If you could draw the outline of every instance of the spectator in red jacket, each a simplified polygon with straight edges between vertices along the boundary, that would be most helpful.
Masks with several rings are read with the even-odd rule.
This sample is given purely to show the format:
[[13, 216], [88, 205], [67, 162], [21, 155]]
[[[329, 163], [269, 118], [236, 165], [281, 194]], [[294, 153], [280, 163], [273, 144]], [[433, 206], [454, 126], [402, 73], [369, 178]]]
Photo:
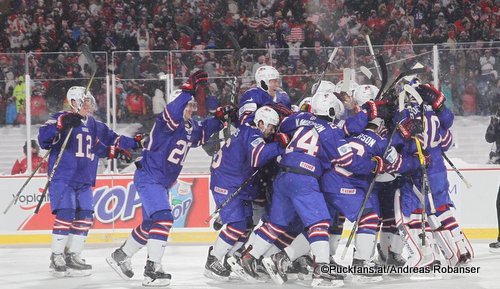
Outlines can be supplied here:
[[[32, 166], [32, 170], [35, 170], [38, 165], [43, 162], [37, 173], [47, 173], [48, 167], [47, 161], [42, 158], [39, 154], [39, 147], [36, 140], [31, 140], [31, 146]], [[25, 158], [21, 159], [16, 160], [11, 172], [12, 175], [20, 174], [24, 174], [27, 169], [27, 141], [23, 147], [24, 157]]]

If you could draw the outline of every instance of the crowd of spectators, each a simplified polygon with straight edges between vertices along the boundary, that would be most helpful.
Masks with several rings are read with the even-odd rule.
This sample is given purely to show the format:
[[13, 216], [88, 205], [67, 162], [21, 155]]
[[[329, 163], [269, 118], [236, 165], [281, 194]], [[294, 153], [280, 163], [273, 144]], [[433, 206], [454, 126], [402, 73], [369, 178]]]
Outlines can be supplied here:
[[33, 122], [43, 121], [48, 113], [61, 108], [66, 90], [72, 85], [85, 85], [91, 73], [85, 59], [77, 53], [79, 45], [85, 43], [94, 51], [103, 51], [95, 55], [98, 68], [92, 90], [97, 99], [100, 116], [104, 115], [106, 93], [105, 74], [113, 71], [118, 78], [116, 87], [119, 105], [116, 109], [120, 121], [138, 121], [152, 114], [154, 98], [164, 98], [164, 81], [159, 80], [159, 73], [173, 73], [178, 83], [195, 69], [203, 69], [208, 72], [212, 83], [209, 94], [218, 96], [218, 103], [229, 102], [232, 91], [229, 80], [236, 76], [239, 90], [243, 91], [252, 85], [254, 72], [260, 66], [266, 64], [275, 66], [282, 75], [284, 89], [296, 100], [308, 89], [322, 70], [333, 47], [362, 47], [340, 49], [327, 73], [328, 80], [339, 81], [344, 67], [374, 66], [365, 42], [364, 34], [369, 33], [376, 52], [384, 54], [392, 76], [411, 67], [418, 61], [432, 69], [432, 44], [439, 44], [441, 88], [448, 97], [449, 103], [457, 114], [489, 114], [492, 101], [500, 96], [499, 61], [497, 61], [500, 33], [499, 0], [303, 0], [210, 0], [72, 0], [66, 1], [32, 0], [12, 0], [8, 11], [0, 15], [0, 78], [0, 124], [23, 123], [25, 58], [27, 52], [29, 71], [33, 81], [32, 102]]

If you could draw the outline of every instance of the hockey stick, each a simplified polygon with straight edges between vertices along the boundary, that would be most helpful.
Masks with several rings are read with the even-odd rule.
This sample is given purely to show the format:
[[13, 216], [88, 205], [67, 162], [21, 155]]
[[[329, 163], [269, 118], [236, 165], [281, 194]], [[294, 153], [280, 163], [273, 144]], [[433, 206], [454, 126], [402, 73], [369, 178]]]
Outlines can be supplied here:
[[371, 55], [373, 58], [374, 64], [380, 79], [381, 79], [382, 81], [383, 77], [379, 68], [377, 64], [377, 58], [374, 53], [373, 47], [369, 36], [368, 34], [365, 34], [365, 38]]
[[[43, 200], [47, 192], [49, 186], [57, 168], [59, 164], [68, 142], [74, 127], [71, 127], [68, 132], [65, 138], [53, 167], [49, 175], [48, 179], [42, 192], [41, 197], [34, 212], [36, 214], [38, 213], [43, 202]], [[95, 75], [97, 68], [95, 61], [93, 57], [87, 44], [82, 44], [79, 48], [89, 64], [91, 71], [91, 77], [87, 84], [85, 91], [85, 95], [88, 92]]]
[[85, 92], [86, 94], [90, 89], [90, 87], [94, 79], [95, 74], [97, 70], [97, 65], [93, 56], [87, 44], [82, 44], [79, 48], [82, 53], [86, 59], [91, 70], [91, 77], [87, 84]]
[[387, 67], [386, 63], [384, 59], [380, 54], [377, 58], [377, 61], [380, 66], [381, 72], [381, 86], [375, 98], [375, 100], [380, 100], [380, 99], [383, 94], [388, 81], [388, 74]]
[[[421, 193], [423, 197], [422, 202], [421, 222], [422, 230], [422, 246], [424, 246], [425, 248], [426, 242], [425, 244], [426, 224], [425, 226], [426, 219], [425, 217], [427, 213], [426, 203], [426, 199], [427, 175], [422, 148], [419, 139], [415, 136], [414, 138], [417, 149], [417, 152], [421, 170], [422, 170], [422, 178]], [[431, 198], [429, 198], [429, 201], [431, 205], [431, 211], [435, 212], [435, 208], [433, 211], [433, 200], [431, 203]]]
[[[335, 47], [331, 54], [325, 67], [315, 84], [312, 86], [313, 90], [311, 96], [313, 96], [316, 92], [322, 80], [324, 79], [326, 71], [327, 71], [330, 64], [332, 64], [332, 62], [334, 58], [337, 53], [338, 49], [338, 47]], [[306, 90], [301, 97], [295, 104], [296, 105], [300, 104], [301, 101], [306, 97], [307, 93], [307, 88]]]
[[452, 162], [447, 156], [444, 151], [443, 153], [442, 151], [442, 155], [443, 157], [454, 170], [464, 183], [468, 189], [471, 189], [472, 186], [465, 178]]
[[[372, 192], [376, 181], [376, 179], [379, 174], [378, 171], [373, 178], [365, 195], [362, 204], [352, 228], [352, 229], [345, 246], [341, 256], [342, 261], [345, 257], [349, 247], [353, 239], [356, 232], [365, 207]], [[387, 146], [384, 151], [383, 156], [384, 157], [385, 157], [390, 147], [394, 136], [397, 129], [395, 128], [394, 128], [390, 136]]]
[[258, 169], [249, 177], [239, 186], [237, 190], [232, 193], [216, 210], [205, 219], [205, 223], [209, 223], [211, 219], [215, 218], [219, 216], [219, 212], [233, 199], [238, 195], [240, 191], [250, 184], [250, 183], [260, 171], [260, 169]]
[[3, 214], [6, 214], [7, 212], [14, 203], [17, 202], [18, 199], [20, 195], [24, 189], [38, 171], [42, 165], [48, 157], [49, 156], [52, 149], [49, 149], [43, 157], [42, 159], [22, 186], [19, 190], [15, 196], [4, 211]]

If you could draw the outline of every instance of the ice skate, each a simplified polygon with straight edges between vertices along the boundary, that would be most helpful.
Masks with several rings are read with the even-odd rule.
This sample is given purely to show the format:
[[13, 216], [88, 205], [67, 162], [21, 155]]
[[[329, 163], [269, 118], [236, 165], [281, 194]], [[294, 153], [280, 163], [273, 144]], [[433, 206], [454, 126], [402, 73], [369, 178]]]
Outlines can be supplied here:
[[496, 254], [500, 253], [500, 237], [499, 240], [496, 242], [490, 243], [489, 246], [489, 251], [492, 253], [498, 253]]
[[121, 248], [120, 248], [118, 249], [117, 249], [112, 253], [110, 257], [106, 258], [106, 260], [109, 265], [122, 279], [127, 280], [128, 280], [133, 277], [134, 273], [132, 270], [131, 263], [131, 258], [127, 256]]
[[214, 256], [211, 253], [213, 249], [213, 246], [210, 246], [205, 267], [204, 276], [211, 279], [219, 281], [228, 281], [231, 271], [227, 268], [225, 267], [223, 263]]
[[353, 275], [353, 281], [363, 283], [370, 283], [379, 282], [383, 280], [381, 273], [377, 272], [380, 266], [374, 262], [370, 260], [366, 260], [358, 259], [354, 258], [352, 264], [354, 268], [355, 272]]
[[[344, 285], [343, 276], [339, 274], [333, 273], [329, 271], [330, 265], [326, 263], [320, 263], [315, 265], [314, 270], [312, 275], [312, 279], [311, 286], [315, 288], [333, 288], [340, 287]], [[323, 269], [321, 268], [328, 267], [328, 270]]]
[[66, 266], [67, 268], [67, 272], [66, 276], [76, 277], [83, 276], [88, 276], [92, 274], [92, 265], [86, 264], [85, 260], [81, 258], [80, 254], [74, 253], [69, 253], [65, 255]]
[[237, 276], [246, 281], [253, 283], [259, 282], [258, 277], [256, 270], [257, 265], [257, 261], [251, 254], [247, 253], [241, 257], [232, 256], [227, 259], [228, 264], [231, 266], [231, 269]]
[[263, 259], [262, 263], [271, 278], [275, 283], [280, 285], [284, 283], [288, 280], [287, 277], [287, 269], [292, 264], [286, 253], [282, 252], [277, 253]]
[[64, 254], [56, 254], [52, 253], [50, 258], [51, 262], [49, 268], [51, 269], [51, 273], [54, 277], [61, 278], [66, 276], [67, 270], [66, 262], [64, 256]]
[[171, 274], [166, 273], [164, 272], [160, 263], [156, 263], [152, 261], [148, 260], [146, 264], [144, 273], [144, 277], [142, 285], [148, 287], [160, 287], [169, 286], [171, 279]]

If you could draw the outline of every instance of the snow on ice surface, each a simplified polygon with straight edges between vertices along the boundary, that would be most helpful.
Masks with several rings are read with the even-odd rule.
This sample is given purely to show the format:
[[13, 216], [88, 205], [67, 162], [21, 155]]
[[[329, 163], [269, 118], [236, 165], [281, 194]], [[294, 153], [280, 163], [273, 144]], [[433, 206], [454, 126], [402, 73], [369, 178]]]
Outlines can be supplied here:
[[[93, 275], [86, 277], [70, 277], [58, 279], [51, 276], [48, 271], [50, 250], [48, 246], [44, 247], [18, 247], [0, 248], [0, 288], [12, 289], [21, 288], [33, 289], [50, 288], [79, 288], [84, 289], [105, 288], [123, 289], [134, 288], [147, 288], [142, 286], [142, 276], [146, 255], [145, 248], [135, 255], [132, 260], [135, 276], [129, 281], [122, 280], [107, 264], [105, 259], [118, 245], [90, 245], [85, 250], [82, 256], [88, 263], [93, 265]], [[237, 286], [242, 289], [265, 288], [306, 288], [292, 281], [282, 286], [278, 286], [271, 282], [255, 284], [245, 283], [241, 281], [226, 283], [214, 281], [203, 276], [204, 266], [209, 245], [168, 245], [163, 260], [165, 271], [171, 273], [173, 277], [171, 284], [168, 288], [209, 288], [232, 289]], [[408, 279], [390, 280], [370, 284], [346, 283], [345, 288], [368, 288], [372, 289], [387, 288], [423, 288], [427, 289], [458, 288], [500, 288], [500, 254], [493, 254], [488, 251], [488, 243], [484, 241], [475, 241], [473, 244], [476, 256], [470, 266], [479, 266], [479, 273], [463, 275], [454, 274], [444, 275], [442, 280], [414, 281]], [[350, 264], [351, 258], [339, 262], [345, 265]], [[343, 243], [339, 249], [343, 249]]]

